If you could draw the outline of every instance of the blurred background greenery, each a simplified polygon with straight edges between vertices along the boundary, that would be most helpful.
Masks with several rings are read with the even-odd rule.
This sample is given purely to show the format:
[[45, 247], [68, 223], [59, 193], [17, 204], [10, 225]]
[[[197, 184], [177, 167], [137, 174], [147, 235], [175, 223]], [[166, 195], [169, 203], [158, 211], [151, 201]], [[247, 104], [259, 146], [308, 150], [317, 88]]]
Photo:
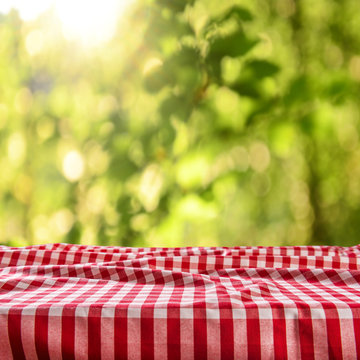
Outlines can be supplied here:
[[15, 246], [55, 242], [133, 246], [205, 246], [326, 244], [347, 246], [360, 243], [360, 117], [360, 2], [356, 0], [250, 0], [204, 0], [42, 1], [2, 1], [0, 5], [0, 215], [0, 243]]

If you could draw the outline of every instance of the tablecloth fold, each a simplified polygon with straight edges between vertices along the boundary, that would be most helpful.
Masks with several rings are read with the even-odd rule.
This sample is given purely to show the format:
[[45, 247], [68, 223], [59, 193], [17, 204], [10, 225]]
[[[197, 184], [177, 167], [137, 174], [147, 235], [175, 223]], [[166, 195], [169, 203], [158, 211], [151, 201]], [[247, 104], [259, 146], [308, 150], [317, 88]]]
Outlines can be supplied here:
[[77, 245], [59, 243], [19, 248], [0, 246], [0, 359], [252, 359], [360, 359], [360, 247], [310, 246], [286, 247], [229, 247], [139, 248]]

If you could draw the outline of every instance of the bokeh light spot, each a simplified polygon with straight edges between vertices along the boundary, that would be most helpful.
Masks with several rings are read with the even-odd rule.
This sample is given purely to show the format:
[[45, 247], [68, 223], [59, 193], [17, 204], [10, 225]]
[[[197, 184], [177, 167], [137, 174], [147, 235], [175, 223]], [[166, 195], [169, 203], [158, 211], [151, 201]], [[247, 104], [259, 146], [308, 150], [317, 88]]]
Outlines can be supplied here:
[[43, 33], [39, 30], [34, 30], [28, 34], [25, 41], [25, 44], [27, 52], [32, 56], [36, 55], [42, 51], [44, 39], [43, 38]]
[[161, 66], [162, 66], [163, 63], [161, 59], [154, 57], [149, 59], [145, 62], [145, 64], [143, 68], [143, 74], [146, 75], [150, 73]]
[[24, 136], [19, 132], [15, 132], [17, 133], [12, 134], [8, 141], [8, 156], [10, 160], [16, 164], [20, 164], [23, 160], [25, 156], [26, 152], [26, 142]]
[[360, 81], [360, 56], [353, 56], [350, 61], [349, 67], [352, 78], [357, 81]]
[[262, 172], [266, 170], [268, 167], [270, 163], [270, 154], [268, 148], [264, 143], [260, 142], [254, 142], [250, 147], [250, 164], [253, 169], [258, 172]]
[[61, 209], [54, 213], [50, 221], [52, 226], [52, 227], [59, 236], [67, 234], [70, 230], [74, 223], [74, 215], [69, 209], [65, 208]]
[[82, 156], [79, 151], [74, 150], [67, 152], [63, 159], [63, 168], [62, 166], [63, 173], [67, 180], [71, 182], [75, 182], [81, 178], [84, 172], [84, 161]]
[[163, 186], [163, 182], [164, 182], [161, 170], [157, 164], [151, 164], [146, 168], [141, 177], [140, 183], [139, 194], [139, 198], [143, 205], [146, 211], [150, 212], [156, 209], [158, 205], [160, 193]]
[[29, 111], [32, 104], [33, 98], [31, 91], [26, 87], [25, 87], [23, 88], [22, 88], [16, 93], [14, 101], [14, 105], [17, 112], [22, 115], [26, 114]]

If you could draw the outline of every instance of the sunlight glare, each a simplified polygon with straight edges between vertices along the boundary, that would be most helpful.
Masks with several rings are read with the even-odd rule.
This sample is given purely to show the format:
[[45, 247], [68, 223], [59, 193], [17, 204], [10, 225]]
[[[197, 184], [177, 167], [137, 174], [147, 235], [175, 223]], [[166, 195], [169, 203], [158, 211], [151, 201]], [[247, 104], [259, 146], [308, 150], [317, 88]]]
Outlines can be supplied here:
[[62, 24], [64, 36], [69, 40], [77, 39], [86, 45], [96, 45], [104, 42], [110, 39], [115, 33], [117, 21], [126, 8], [130, 1], [126, 0], [119, 1], [117, 0], [97, 1], [79, 0], [57, 0], [55, 3], [56, 12]]
[[35, 0], [31, 1], [27, 0], [0, 0], [0, 13], [7, 13], [13, 8], [18, 10], [21, 18], [26, 21], [30, 21], [35, 19], [42, 13], [48, 9], [52, 5], [52, 1], [46, 0]]
[[53, 7], [61, 23], [63, 34], [66, 39], [79, 41], [85, 45], [98, 45], [107, 41], [114, 35], [118, 20], [133, 0], [108, 0], [104, 1], [94, 0], [35, 0], [31, 1], [27, 0], [0, 0], [0, 13], [7, 13], [13, 8], [18, 10], [21, 17], [25, 21], [31, 21], [36, 19], [39, 15]]

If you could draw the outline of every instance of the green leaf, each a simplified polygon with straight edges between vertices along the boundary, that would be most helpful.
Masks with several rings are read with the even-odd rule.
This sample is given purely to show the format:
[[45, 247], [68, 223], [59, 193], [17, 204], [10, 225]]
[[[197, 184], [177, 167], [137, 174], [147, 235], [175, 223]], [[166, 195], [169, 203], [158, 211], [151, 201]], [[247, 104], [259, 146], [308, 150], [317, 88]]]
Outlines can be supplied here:
[[233, 82], [229, 86], [235, 91], [241, 95], [250, 97], [255, 98], [260, 98], [263, 92], [262, 87], [262, 80], [267, 77], [275, 75], [280, 69], [277, 65], [265, 60], [252, 60], [247, 62], [246, 62], [242, 69], [238, 78]]
[[249, 72], [251, 77], [258, 78], [256, 79], [261, 79], [266, 77], [270, 77], [274, 75], [279, 72], [280, 68], [277, 65], [270, 62], [266, 60], [253, 60], [245, 64], [245, 66], [243, 72], [245, 73]]
[[219, 15], [211, 17], [208, 21], [203, 30], [204, 33], [208, 33], [211, 29], [215, 28], [224, 23], [230, 19], [235, 19], [239, 22], [244, 21], [249, 21], [253, 20], [253, 17], [251, 13], [246, 9], [245, 8], [238, 5], [234, 5]]
[[242, 81], [240, 80], [230, 85], [230, 88], [239, 94], [239, 95], [246, 96], [253, 98], [259, 98], [261, 95], [256, 83], [253, 81]]
[[326, 82], [323, 86], [322, 92], [320, 94], [322, 98], [327, 99], [336, 105], [340, 105], [344, 103], [352, 95], [357, 96], [357, 92], [353, 87], [351, 80], [345, 75], [336, 75], [332, 77], [329, 76], [326, 80]]
[[83, 230], [81, 224], [77, 222], [78, 223], [75, 223], [66, 237], [66, 242], [73, 244], [80, 244], [80, 240], [81, 236]]
[[196, 50], [192, 48], [184, 46], [170, 58], [165, 61], [163, 65], [156, 68], [147, 75], [144, 80], [146, 89], [150, 92], [157, 92], [166, 86], [170, 86], [181, 85], [182, 89], [190, 91], [194, 89], [200, 81], [200, 77], [198, 69], [199, 58], [200, 56]]
[[160, 107], [160, 113], [162, 116], [163, 120], [167, 120], [172, 116], [170, 115], [175, 115], [179, 118], [185, 121], [186, 121], [190, 113], [191, 107], [190, 109], [189, 99], [184, 96], [181, 96], [171, 95], [163, 101]]
[[290, 85], [287, 93], [285, 96], [284, 101], [287, 106], [294, 104], [294, 103], [308, 101], [313, 99], [313, 93], [310, 81], [306, 75], [301, 75], [293, 80]]
[[146, 48], [155, 49], [161, 51], [164, 38], [171, 36], [180, 39], [184, 36], [194, 35], [194, 31], [187, 21], [184, 21], [181, 17], [174, 14], [168, 17], [165, 17], [161, 15], [160, 11], [155, 11], [151, 16], [144, 34], [144, 39], [143, 43]]
[[235, 6], [230, 7], [226, 12], [221, 15], [217, 17], [213, 18], [213, 21], [219, 22], [223, 22], [233, 17], [243, 21], [249, 21], [253, 20], [253, 17], [251, 13], [246, 9], [245, 8], [238, 5], [233, 5]]
[[173, 11], [177, 12], [181, 12], [185, 9], [186, 5], [190, 4], [190, 5], [195, 1], [193, 0], [157, 0], [157, 4], [162, 7], [167, 7]]
[[168, 72], [164, 66], [162, 66], [156, 69], [155, 69], [147, 74], [144, 79], [144, 83], [146, 90], [152, 93], [155, 93], [161, 90], [163, 87], [168, 86], [173, 86], [175, 83], [175, 78], [173, 73], [172, 72]]
[[208, 59], [211, 60], [215, 59], [219, 60], [225, 56], [235, 57], [240, 56], [245, 54], [253, 48], [258, 42], [258, 40], [248, 38], [242, 30], [238, 28], [238, 30], [230, 34], [223, 37], [219, 37], [214, 39], [210, 46], [210, 50], [208, 54]]

